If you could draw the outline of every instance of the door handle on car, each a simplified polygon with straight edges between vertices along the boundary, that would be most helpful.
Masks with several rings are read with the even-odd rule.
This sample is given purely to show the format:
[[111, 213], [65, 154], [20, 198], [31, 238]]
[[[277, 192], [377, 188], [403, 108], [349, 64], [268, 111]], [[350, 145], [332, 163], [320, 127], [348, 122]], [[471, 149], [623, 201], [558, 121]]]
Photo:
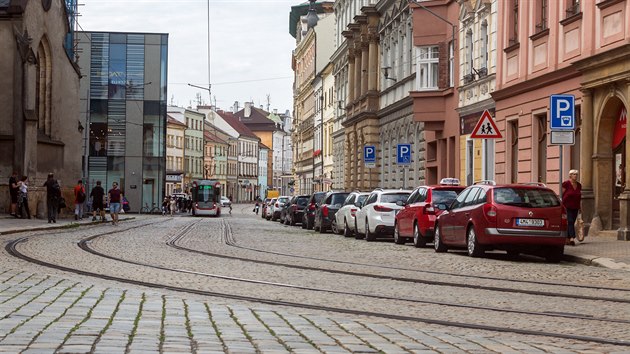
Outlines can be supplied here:
[[465, 213], [465, 216], [468, 217], [470, 216], [470, 213]]

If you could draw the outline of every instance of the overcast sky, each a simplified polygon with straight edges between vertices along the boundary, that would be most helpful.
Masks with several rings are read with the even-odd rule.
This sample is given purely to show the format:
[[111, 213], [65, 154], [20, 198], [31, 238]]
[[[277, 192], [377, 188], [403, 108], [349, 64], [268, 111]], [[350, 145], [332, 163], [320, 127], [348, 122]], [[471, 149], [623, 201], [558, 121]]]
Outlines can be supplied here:
[[[267, 105], [267, 95], [270, 95], [270, 110], [276, 108], [279, 112], [292, 111], [292, 85], [291, 52], [295, 45], [295, 40], [289, 33], [288, 19], [291, 6], [299, 4], [304, 1], [288, 0], [210, 0], [210, 53], [212, 93], [219, 108], [228, 109], [237, 101], [243, 106], [243, 102], [252, 100], [256, 106]], [[207, 42], [207, 0], [83, 0], [79, 10], [81, 17], [79, 17], [80, 30], [91, 31], [169, 33], [168, 91], [169, 103], [172, 97], [176, 105], [187, 107], [199, 92], [207, 104], [209, 96], [207, 91], [190, 87], [188, 83], [208, 87]]]

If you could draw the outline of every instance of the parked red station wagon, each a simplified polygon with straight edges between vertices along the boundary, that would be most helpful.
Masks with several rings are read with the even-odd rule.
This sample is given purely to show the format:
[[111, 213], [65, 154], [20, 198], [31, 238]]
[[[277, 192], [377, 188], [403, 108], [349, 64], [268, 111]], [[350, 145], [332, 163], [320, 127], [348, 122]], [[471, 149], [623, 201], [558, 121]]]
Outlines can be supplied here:
[[445, 210], [437, 219], [434, 247], [437, 252], [444, 252], [451, 248], [466, 248], [470, 256], [477, 257], [483, 255], [485, 251], [494, 249], [505, 250], [512, 255], [523, 253], [532, 253], [544, 256], [548, 261], [557, 262], [562, 258], [567, 234], [567, 214], [557, 195], [543, 184], [521, 184], [497, 185], [492, 181], [482, 181], [465, 189], [449, 207], [439, 206]]
[[459, 193], [463, 191], [465, 187], [459, 185], [459, 180], [454, 178], [445, 178], [440, 181], [440, 185], [420, 186], [414, 190], [407, 201], [399, 204], [404, 206], [396, 215], [394, 234], [394, 241], [398, 244], [404, 244], [409, 238], [413, 239], [414, 246], [419, 247], [424, 247], [428, 242], [433, 242], [436, 221], [443, 209], [438, 208], [439, 204], [449, 206], [455, 200]]

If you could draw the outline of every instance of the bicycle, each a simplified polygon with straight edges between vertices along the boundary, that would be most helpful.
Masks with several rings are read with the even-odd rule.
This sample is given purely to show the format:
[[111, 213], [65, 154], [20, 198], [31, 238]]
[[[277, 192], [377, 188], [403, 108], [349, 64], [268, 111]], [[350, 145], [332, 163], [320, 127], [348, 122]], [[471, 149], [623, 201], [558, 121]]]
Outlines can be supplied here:
[[145, 206], [141, 209], [140, 213], [143, 214], [152, 214], [161, 213], [161, 209], [156, 206], [156, 203], [152, 203], [153, 207], [151, 208], [150, 209], [148, 203], [145, 203]]

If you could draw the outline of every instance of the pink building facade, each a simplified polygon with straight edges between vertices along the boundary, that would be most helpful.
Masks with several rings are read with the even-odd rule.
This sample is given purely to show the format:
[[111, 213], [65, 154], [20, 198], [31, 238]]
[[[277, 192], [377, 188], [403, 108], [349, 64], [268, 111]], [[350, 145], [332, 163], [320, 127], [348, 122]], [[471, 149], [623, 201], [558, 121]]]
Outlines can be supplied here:
[[[496, 179], [498, 183], [542, 181], [558, 192], [560, 183], [568, 178], [568, 169], [578, 169], [583, 188], [582, 199], [583, 216], [591, 232], [605, 229], [618, 231], [618, 239], [630, 240], [630, 175], [624, 172], [630, 161], [629, 146], [626, 142], [629, 132], [625, 128], [625, 114], [630, 104], [630, 0], [505, 0], [498, 3], [497, 64], [496, 90], [492, 95], [496, 103], [496, 121], [505, 138], [496, 141]], [[551, 146], [549, 122], [549, 97], [554, 94], [570, 94], [576, 97], [576, 118], [575, 145]], [[560, 153], [564, 164], [560, 169]]]

